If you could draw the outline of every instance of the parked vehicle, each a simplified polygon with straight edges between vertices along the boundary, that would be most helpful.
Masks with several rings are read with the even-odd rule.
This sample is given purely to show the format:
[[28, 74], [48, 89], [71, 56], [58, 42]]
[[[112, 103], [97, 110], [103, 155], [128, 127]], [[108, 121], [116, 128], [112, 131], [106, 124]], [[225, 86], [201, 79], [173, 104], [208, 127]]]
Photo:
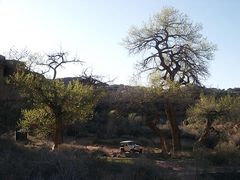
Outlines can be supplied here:
[[126, 141], [121, 141], [120, 144], [120, 149], [121, 153], [130, 152], [135, 152], [142, 153], [143, 151], [143, 150], [142, 146], [141, 146], [137, 144], [133, 141], [132, 140], [128, 140]]

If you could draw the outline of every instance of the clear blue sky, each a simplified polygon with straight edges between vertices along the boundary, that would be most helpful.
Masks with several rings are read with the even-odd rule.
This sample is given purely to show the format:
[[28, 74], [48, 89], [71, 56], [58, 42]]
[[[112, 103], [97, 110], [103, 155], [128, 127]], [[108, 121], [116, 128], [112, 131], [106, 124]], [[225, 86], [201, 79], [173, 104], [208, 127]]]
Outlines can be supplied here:
[[[129, 56], [127, 50], [123, 48], [120, 44], [122, 40], [127, 34], [129, 28], [133, 25], [140, 25], [165, 6], [172, 6], [187, 14], [193, 22], [202, 23], [204, 28], [203, 33], [207, 38], [219, 47], [215, 54], [215, 59], [211, 62], [209, 67], [211, 75], [203, 84], [209, 87], [224, 88], [229, 88], [240, 87], [240, 71], [239, 67], [240, 63], [240, 4], [240, 0], [132, 0], [30, 0], [0, 0], [0, 54], [4, 54], [13, 46], [18, 49], [27, 48], [33, 51], [38, 51], [46, 53], [57, 50], [61, 47], [65, 50], [85, 61], [87, 66], [92, 67], [94, 73], [105, 76], [111, 79], [117, 77], [115, 83], [119, 83], [128, 84], [131, 77], [134, 72], [134, 65], [138, 57]], [[58, 77], [67, 76], [72, 76], [80, 74], [81, 68], [75, 65], [62, 70]]]

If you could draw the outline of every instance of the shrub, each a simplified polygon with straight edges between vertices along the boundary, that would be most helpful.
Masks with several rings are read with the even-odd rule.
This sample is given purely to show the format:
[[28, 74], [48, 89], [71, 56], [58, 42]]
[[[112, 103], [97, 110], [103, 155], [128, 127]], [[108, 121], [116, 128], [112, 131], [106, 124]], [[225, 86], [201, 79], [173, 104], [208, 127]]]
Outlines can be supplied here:
[[237, 134], [232, 135], [231, 140], [234, 144], [236, 146], [240, 147], [240, 133], [235, 133]]
[[240, 157], [238, 152], [234, 151], [231, 152], [227, 151], [219, 151], [214, 154], [207, 154], [203, 157], [212, 165], [217, 166], [222, 166], [220, 165], [227, 166], [232, 166], [239, 165], [239, 161]]

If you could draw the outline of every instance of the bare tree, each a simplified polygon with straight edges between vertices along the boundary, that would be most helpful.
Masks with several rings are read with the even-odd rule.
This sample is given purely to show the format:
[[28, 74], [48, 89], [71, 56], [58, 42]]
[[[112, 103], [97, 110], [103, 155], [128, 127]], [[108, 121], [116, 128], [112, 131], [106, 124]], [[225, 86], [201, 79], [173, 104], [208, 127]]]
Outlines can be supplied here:
[[143, 59], [138, 64], [141, 71], [160, 71], [162, 80], [169, 80], [178, 82], [182, 84], [186, 84], [191, 82], [200, 84], [200, 77], [205, 77], [209, 74], [208, 69], [208, 61], [213, 58], [213, 54], [216, 48], [215, 45], [211, 44], [201, 33], [202, 27], [201, 25], [192, 23], [186, 15], [173, 8], [164, 8], [161, 12], [150, 18], [149, 22], [144, 24], [142, 28], [136, 27], [132, 27], [129, 32], [128, 36], [124, 40], [124, 46], [128, 49], [130, 54], [137, 54], [142, 53]]
[[93, 74], [93, 73], [92, 69], [90, 72], [89, 69], [90, 68], [85, 68], [79, 76], [80, 77], [82, 82], [85, 84], [99, 86], [107, 86], [107, 83], [109, 82], [104, 82], [103, 80], [103, 76]]
[[10, 48], [9, 52], [6, 54], [7, 58], [8, 59], [13, 60], [20, 61], [24, 59], [29, 56], [30, 52], [29, 50], [25, 48], [19, 51], [19, 50], [13, 47], [11, 48]]
[[68, 53], [61, 50], [51, 53], [44, 55], [40, 53], [34, 53], [27, 49], [27, 48], [20, 50], [19, 50], [15, 48], [11, 48], [9, 52], [8, 51], [7, 59], [15, 60], [17, 61], [21, 61], [25, 63], [25, 69], [30, 71], [39, 73], [43, 75], [45, 75], [51, 71], [52, 71], [52, 79], [56, 79], [57, 73], [58, 73], [58, 69], [69, 63], [78, 63], [83, 64], [83, 61], [79, 60], [77, 57], [69, 58]]
[[[130, 54], [141, 54], [143, 58], [137, 63], [140, 72], [159, 72], [159, 80], [165, 82], [170, 81], [180, 83], [182, 86], [190, 83], [200, 84], [201, 78], [205, 78], [209, 75], [208, 68], [208, 62], [213, 59], [214, 52], [217, 48], [211, 43], [201, 34], [202, 26], [199, 24], [195, 24], [189, 20], [188, 16], [171, 7], [168, 8], [165, 8], [159, 13], [155, 15], [146, 23], [141, 27], [133, 26], [130, 30], [128, 35], [124, 40], [124, 45]], [[167, 97], [165, 104], [165, 110], [171, 126], [173, 141], [173, 150], [181, 147], [179, 129], [177, 125], [172, 101]]]
[[75, 57], [69, 60], [68, 58], [68, 54], [69, 53], [60, 51], [55, 53], [49, 54], [48, 53], [46, 60], [45, 60], [42, 62], [38, 62], [37, 64], [41, 66], [45, 66], [46, 68], [46, 70], [41, 72], [43, 73], [41, 74], [45, 74], [51, 71], [53, 71], [53, 74], [52, 79], [55, 79], [57, 75], [58, 69], [58, 68], [63, 67], [64, 64], [73, 63], [82, 63], [84, 62]]
[[44, 57], [38, 53], [33, 53], [28, 49], [26, 48], [19, 50], [14, 47], [12, 47], [6, 55], [6, 58], [10, 60], [20, 61], [23, 62], [24, 66], [25, 69], [29, 71], [36, 71], [37, 67], [37, 62], [40, 62], [38, 61]]

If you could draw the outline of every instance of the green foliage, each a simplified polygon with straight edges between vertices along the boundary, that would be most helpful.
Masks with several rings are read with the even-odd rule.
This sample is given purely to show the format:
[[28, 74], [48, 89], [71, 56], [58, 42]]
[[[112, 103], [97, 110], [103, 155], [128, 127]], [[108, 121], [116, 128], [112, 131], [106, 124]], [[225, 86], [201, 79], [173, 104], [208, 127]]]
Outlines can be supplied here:
[[24, 129], [29, 130], [29, 131], [34, 130], [35, 134], [38, 136], [44, 137], [53, 134], [54, 120], [54, 116], [53, 118], [49, 108], [45, 107], [46, 108], [41, 108], [27, 109], [23, 110], [22, 113], [23, 119], [21, 120], [19, 125]]
[[191, 89], [194, 87], [192, 84], [184, 85], [184, 86], [177, 82], [173, 81], [165, 81], [164, 83], [160, 83], [159, 85], [160, 80], [159, 77], [155, 79], [156, 81], [156, 83], [154, 83], [151, 85], [151, 89], [153, 89], [152, 93], [158, 96], [161, 96], [165, 98], [173, 101], [182, 103], [184, 100], [191, 99], [192, 97]]
[[[235, 97], [228, 95], [223, 96], [221, 97], [217, 97], [213, 95], [206, 95], [202, 94], [201, 93], [200, 98], [196, 104], [190, 107], [187, 111], [188, 121], [191, 123], [200, 123], [204, 121], [211, 116], [214, 116], [212, 117], [211, 117], [213, 121], [218, 120], [220, 120], [224, 122], [231, 121], [236, 122], [240, 120], [240, 97]], [[212, 113], [215, 112], [215, 115]]]
[[180, 12], [176, 9], [172, 7], [165, 7], [161, 11], [150, 18], [149, 21], [140, 26], [133, 26], [129, 31], [128, 35], [123, 41], [125, 47], [132, 55], [138, 54], [142, 55], [142, 59], [138, 63], [138, 67], [141, 72], [151, 72], [158, 71], [162, 81], [168, 81], [166, 80], [176, 81], [182, 84], [194, 83], [199, 84], [201, 80], [209, 75], [208, 68], [208, 62], [213, 59], [214, 53], [217, 47], [207, 40], [201, 33], [202, 27], [200, 24], [191, 21], [186, 14]]
[[232, 96], [226, 95], [228, 96], [224, 96], [219, 99], [219, 105], [221, 108], [222, 109], [227, 112], [227, 116], [223, 117], [227, 120], [230, 121], [239, 122], [240, 120], [240, 96], [234, 97], [236, 96]]
[[86, 86], [82, 84], [78, 81], [73, 81], [66, 85], [60, 80], [52, 80], [46, 79], [40, 75], [34, 74], [16, 73], [11, 79], [14, 84], [18, 87], [22, 96], [27, 98], [32, 103], [32, 107], [30, 109], [26, 109], [21, 112], [23, 116], [20, 125], [26, 129], [31, 129], [33, 126], [37, 128], [37, 134], [47, 134], [51, 133], [54, 128], [53, 124], [60, 119], [62, 120], [64, 124], [69, 124], [73, 123], [77, 121], [81, 121], [86, 120], [92, 117], [94, 108], [96, 104], [99, 99], [99, 96], [95, 94], [93, 88], [90, 86]]
[[212, 111], [219, 111], [220, 109], [219, 105], [217, 104], [216, 99], [214, 96], [206, 96], [202, 94], [201, 93], [200, 98], [197, 103], [193, 106], [190, 107], [187, 111], [188, 119], [190, 122], [203, 121], [205, 120], [208, 114]]
[[148, 91], [150, 95], [150, 97], [155, 98], [160, 98], [160, 97], [164, 100], [168, 99], [168, 100], [173, 102], [176, 104], [181, 104], [186, 103], [191, 104], [193, 101], [194, 91], [194, 87], [196, 87], [192, 84], [182, 85], [182, 84], [175, 81], [165, 80], [167, 81], [162, 81], [160, 77], [160, 72], [158, 71], [155, 72], [150, 74], [149, 79], [150, 86], [146, 92], [145, 90], [146, 94]]

